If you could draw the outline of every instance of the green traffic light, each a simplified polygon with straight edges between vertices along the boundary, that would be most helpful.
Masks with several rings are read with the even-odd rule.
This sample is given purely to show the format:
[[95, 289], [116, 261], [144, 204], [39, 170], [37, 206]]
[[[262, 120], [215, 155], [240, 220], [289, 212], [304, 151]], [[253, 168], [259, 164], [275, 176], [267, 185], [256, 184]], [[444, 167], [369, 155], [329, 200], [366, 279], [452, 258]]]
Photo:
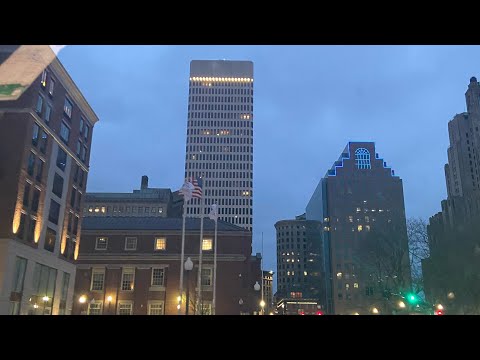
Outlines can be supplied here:
[[406, 298], [409, 303], [414, 304], [418, 302], [418, 298], [415, 294], [409, 293], [411, 294], [406, 294], [405, 298]]

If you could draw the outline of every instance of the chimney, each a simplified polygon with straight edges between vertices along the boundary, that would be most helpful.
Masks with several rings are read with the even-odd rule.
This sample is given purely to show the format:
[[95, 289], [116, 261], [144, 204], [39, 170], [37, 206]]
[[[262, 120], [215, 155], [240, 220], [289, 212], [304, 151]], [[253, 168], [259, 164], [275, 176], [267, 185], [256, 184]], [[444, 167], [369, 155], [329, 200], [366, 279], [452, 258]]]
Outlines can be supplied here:
[[143, 177], [142, 175], [141, 184], [141, 190], [147, 189], [148, 187], [148, 176], [144, 175]]

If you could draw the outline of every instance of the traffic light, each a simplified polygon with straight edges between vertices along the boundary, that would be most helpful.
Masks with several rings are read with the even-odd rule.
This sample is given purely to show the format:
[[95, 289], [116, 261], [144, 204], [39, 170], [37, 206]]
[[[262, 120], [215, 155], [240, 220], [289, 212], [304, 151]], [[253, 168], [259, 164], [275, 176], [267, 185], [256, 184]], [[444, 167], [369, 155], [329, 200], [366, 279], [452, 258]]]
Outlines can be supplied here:
[[405, 296], [406, 301], [412, 305], [414, 305], [418, 303], [419, 299], [417, 295], [413, 293], [407, 293]]
[[444, 314], [443, 310], [437, 309], [434, 311], [435, 316], [436, 315], [444, 315]]
[[316, 312], [316, 315], [324, 315], [323, 311], [319, 310]]

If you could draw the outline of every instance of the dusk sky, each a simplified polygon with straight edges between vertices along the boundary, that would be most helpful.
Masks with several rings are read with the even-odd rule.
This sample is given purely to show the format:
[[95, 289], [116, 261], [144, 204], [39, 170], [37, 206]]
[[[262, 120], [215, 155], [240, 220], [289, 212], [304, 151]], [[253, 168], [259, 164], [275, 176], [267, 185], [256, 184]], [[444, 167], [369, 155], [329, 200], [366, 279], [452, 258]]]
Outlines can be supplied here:
[[260, 252], [262, 231], [264, 235], [264, 268], [276, 271], [275, 222], [304, 213], [306, 205], [318, 183], [339, 156], [348, 141], [375, 141], [378, 153], [403, 181], [407, 217], [422, 217], [426, 219], [440, 210], [440, 201], [447, 196], [443, 168], [447, 160], [448, 135], [447, 124], [455, 114], [465, 111], [465, 93], [471, 76], [480, 77], [480, 46], [251, 46], [67, 46], [60, 54], [60, 59], [100, 119], [94, 128], [88, 187], [89, 192], [129, 192], [140, 187], [140, 176], [149, 175], [150, 187], [163, 187], [178, 190], [183, 183], [186, 139], [189, 68], [190, 60], [251, 60], [254, 64], [254, 189], [253, 252]]

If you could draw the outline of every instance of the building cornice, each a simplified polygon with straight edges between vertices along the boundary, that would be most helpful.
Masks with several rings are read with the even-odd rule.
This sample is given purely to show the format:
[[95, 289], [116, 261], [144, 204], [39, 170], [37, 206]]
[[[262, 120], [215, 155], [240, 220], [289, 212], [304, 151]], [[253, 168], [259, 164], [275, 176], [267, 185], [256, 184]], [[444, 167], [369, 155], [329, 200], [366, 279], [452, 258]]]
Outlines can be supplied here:
[[[155, 261], [152, 266], [158, 266], [163, 261], [180, 261], [182, 255], [178, 254], [166, 254], [162, 255], [156, 254], [146, 253], [135, 255], [126, 255], [118, 253], [117, 254], [105, 255], [106, 254], [98, 255], [84, 255], [80, 254], [76, 262], [78, 269], [91, 267], [92, 265], [99, 266], [103, 265], [112, 267], [119, 266], [126, 266], [133, 261], [139, 261], [150, 262]], [[246, 256], [239, 254], [217, 254], [217, 261], [226, 262], [231, 261], [242, 262], [246, 260]], [[202, 261], [209, 261], [213, 262], [214, 258], [214, 254], [202, 254]], [[198, 261], [198, 254], [185, 254], [185, 257], [190, 257], [194, 261]], [[144, 263], [141, 263], [142, 266], [148, 266]], [[140, 265], [137, 263], [131, 263], [133, 265]]]
[[100, 120], [81, 92], [69, 74], [66, 70], [61, 62], [56, 57], [52, 62], [49, 67], [55, 75], [57, 79], [61, 81], [67, 93], [72, 99], [80, 108], [92, 126]]

